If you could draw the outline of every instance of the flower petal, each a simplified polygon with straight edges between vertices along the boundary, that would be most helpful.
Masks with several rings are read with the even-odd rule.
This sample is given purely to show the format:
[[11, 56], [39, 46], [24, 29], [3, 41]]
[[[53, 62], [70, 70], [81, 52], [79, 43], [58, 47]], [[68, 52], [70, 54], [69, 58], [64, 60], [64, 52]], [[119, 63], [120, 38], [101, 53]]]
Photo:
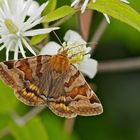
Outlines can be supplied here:
[[18, 41], [18, 45], [21, 53], [24, 58], [26, 58], [24, 49], [23, 48], [20, 38]]
[[42, 48], [40, 54], [43, 55], [53, 55], [57, 54], [59, 50], [61, 47], [60, 45], [55, 42], [50, 42]]
[[[2, 9], [1, 7], [0, 10], [0, 17], [4, 19], [6, 16], [3, 10]], [[2, 22], [2, 19], [1, 20]]]
[[129, 3], [131, 3], [126, 0], [119, 0], [122, 2], [129, 4]]
[[33, 36], [43, 34], [50, 33], [51, 31], [59, 29], [59, 27], [50, 27], [52, 28], [39, 29], [27, 31], [23, 33], [23, 36]]
[[74, 0], [71, 5], [71, 7], [72, 7], [76, 5], [81, 1], [79, 0]]
[[97, 64], [98, 64], [96, 60], [89, 58], [87, 59], [85, 59], [78, 64], [78, 68], [82, 73], [86, 75], [90, 78], [93, 78], [95, 75], [97, 71]]
[[23, 28], [27, 28], [26, 27], [37, 19], [41, 17], [40, 16], [42, 12], [46, 6], [48, 2], [47, 2], [43, 4], [33, 13], [33, 16], [32, 14], [26, 22], [25, 22], [21, 28], [24, 30], [26, 30]]
[[18, 60], [18, 51], [19, 53], [18, 43], [16, 43], [14, 53], [14, 60]]
[[85, 1], [81, 8], [81, 13], [85, 13], [84, 12], [86, 9], [87, 5], [89, 1], [90, 0], [85, 0]]
[[25, 47], [27, 47], [27, 48], [32, 54], [36, 56], [36, 54], [32, 48], [30, 46], [27, 41], [23, 38], [22, 37], [23, 44], [24, 42]]
[[103, 14], [106, 19], [106, 20], [110, 25], [110, 20], [108, 15], [104, 13], [105, 14]]
[[33, 0], [29, 9], [27, 13], [27, 15], [31, 16], [32, 14], [33, 16], [34, 11], [39, 8], [39, 6], [38, 2], [37, 2]]
[[86, 46], [86, 43], [78, 33], [74, 31], [70, 30], [68, 30], [65, 35], [64, 38], [64, 39], [67, 43], [69, 45], [74, 43], [78, 43], [80, 45], [84, 45], [85, 44]]
[[32, 0], [28, 0], [26, 3], [24, 8], [21, 14], [22, 19], [23, 23], [27, 15], [27, 13], [29, 9], [32, 2]]
[[29, 23], [26, 27], [25, 26], [23, 31], [25, 31], [32, 28], [37, 25], [41, 23], [42, 19], [43, 18], [40, 18], [36, 20], [30, 24]]
[[3, 5], [2, 3], [3, 9], [7, 17], [10, 17], [11, 15], [11, 13], [8, 2], [7, 0], [3, 0]]
[[9, 52], [11, 47], [13, 43], [13, 41], [11, 41], [6, 48], [6, 61], [10, 60], [9, 59]]

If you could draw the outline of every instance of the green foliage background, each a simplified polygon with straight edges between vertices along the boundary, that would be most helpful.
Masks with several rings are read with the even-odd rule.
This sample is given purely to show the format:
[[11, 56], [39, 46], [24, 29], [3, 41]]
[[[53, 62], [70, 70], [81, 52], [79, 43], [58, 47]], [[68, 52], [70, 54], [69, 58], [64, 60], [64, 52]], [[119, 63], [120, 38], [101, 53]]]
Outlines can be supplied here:
[[[56, 116], [50, 111], [46, 108], [39, 114], [32, 119], [25, 125], [22, 127], [18, 126], [12, 119], [11, 114], [15, 111], [21, 116], [25, 115], [29, 111], [33, 108], [25, 105], [16, 99], [13, 93], [13, 90], [8, 87], [1, 82], [0, 83], [0, 133], [6, 128], [8, 128], [8, 135], [4, 136], [0, 140], [32, 140], [30, 139], [39, 140], [139, 140], [140, 138], [140, 74], [140, 70], [132, 70], [134, 71], [114, 72], [98, 73], [93, 80], [86, 79], [92, 84], [93, 83], [96, 88], [96, 92], [102, 103], [104, 108], [104, 112], [102, 115], [93, 117], [77, 117], [72, 134], [70, 136], [64, 132], [64, 119]], [[126, 58], [132, 58], [140, 56], [140, 33], [136, 30], [129, 26], [115, 19], [111, 18], [111, 24], [108, 26], [94, 52], [93, 57], [99, 61], [114, 60]], [[75, 16], [74, 16], [61, 25], [61, 30], [57, 32], [58, 36], [62, 39], [65, 32], [69, 29], [78, 30], [78, 29], [75, 23]], [[101, 13], [95, 12], [94, 21], [91, 26], [91, 33], [95, 32], [97, 25], [99, 24], [103, 17]], [[129, 0], [133, 8], [140, 12], [140, 0]], [[57, 7], [70, 3], [70, 1], [65, 1], [59, 0]], [[0, 56], [3, 61], [5, 52], [3, 51]], [[56, 38], [51, 34], [51, 40], [56, 40]], [[39, 3], [43, 3], [45, 0], [38, 0]]]

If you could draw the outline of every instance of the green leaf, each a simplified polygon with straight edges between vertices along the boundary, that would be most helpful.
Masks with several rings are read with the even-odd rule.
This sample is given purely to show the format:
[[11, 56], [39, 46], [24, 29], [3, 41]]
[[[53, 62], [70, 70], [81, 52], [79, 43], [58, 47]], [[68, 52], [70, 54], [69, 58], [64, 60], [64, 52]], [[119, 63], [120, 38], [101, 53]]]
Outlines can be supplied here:
[[7, 135], [5, 136], [0, 139], [1, 140], [14, 140], [13, 137], [9, 136], [11, 135]]
[[90, 9], [94, 9], [103, 13], [105, 13], [119, 20], [124, 22], [133, 27], [139, 31], [140, 31], [140, 14], [128, 5], [123, 3], [124, 2], [121, 2], [117, 0], [97, 0], [96, 3], [92, 3], [88, 4], [88, 8]]
[[44, 16], [49, 13], [53, 11], [56, 7], [57, 3], [57, 0], [49, 0], [47, 5], [42, 13], [42, 16]]
[[7, 125], [11, 119], [9, 116], [9, 114], [8, 116], [5, 112], [5, 114], [0, 114], [0, 130], [3, 130]]
[[12, 122], [11, 122], [9, 126], [10, 126], [10, 129], [11, 133], [15, 139], [16, 140], [48, 140], [48, 136], [46, 131], [43, 125], [38, 117], [36, 117], [34, 118], [24, 126], [22, 127], [18, 126], [16, 123]]
[[46, 38], [47, 38], [48, 34], [44, 34], [40, 35], [37, 35], [32, 37], [30, 41], [30, 45], [34, 45], [39, 43]]
[[0, 113], [7, 113], [13, 111], [16, 106], [18, 101], [14, 94], [14, 92], [11, 88], [6, 85], [1, 81], [0, 82]]
[[42, 116], [40, 116], [43, 123], [46, 128], [46, 129], [48, 132], [48, 134], [49, 140], [78, 140], [78, 139], [75, 134], [74, 131], [72, 135], [66, 134], [64, 130], [64, 122], [62, 122], [60, 118], [52, 113], [50, 115], [49, 111], [47, 112], [46, 110], [45, 112], [40, 115]]
[[74, 14], [76, 11], [77, 10], [75, 10], [69, 6], [64, 6], [60, 8], [59, 8], [52, 12], [51, 12], [47, 15], [43, 17], [42, 22], [45, 22], [43, 23], [48, 22], [49, 22], [57, 20], [62, 18], [66, 16]]

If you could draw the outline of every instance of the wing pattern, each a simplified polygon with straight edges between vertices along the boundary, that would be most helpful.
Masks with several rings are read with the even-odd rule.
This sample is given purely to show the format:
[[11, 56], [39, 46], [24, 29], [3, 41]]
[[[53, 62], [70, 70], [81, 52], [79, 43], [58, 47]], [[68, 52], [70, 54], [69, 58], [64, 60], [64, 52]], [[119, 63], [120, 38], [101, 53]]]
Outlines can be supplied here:
[[[43, 94], [41, 97], [40, 95], [45, 93], [42, 91], [47, 91], [48, 87], [46, 86], [45, 85], [43, 80], [46, 80], [44, 79], [43, 78], [43, 72], [47, 72], [45, 74], [47, 77], [48, 75], [47, 71], [44, 71], [44, 66], [45, 68], [47, 67], [50, 56], [34, 56], [36, 57], [32, 57], [15, 61], [14, 60], [12, 61], [1, 62], [0, 65], [0, 75], [4, 82], [10, 86], [15, 90], [15, 94], [18, 99], [25, 103], [25, 104], [34, 106], [35, 105], [42, 105], [47, 103], [45, 102]], [[45, 90], [42, 89], [45, 88]]]
[[62, 117], [70, 118], [75, 117], [78, 115], [85, 116], [90, 116], [102, 114], [103, 110], [102, 106], [98, 98], [91, 88], [89, 86], [85, 80], [83, 76], [77, 69], [74, 65], [71, 64], [69, 70], [66, 75], [64, 81], [62, 81], [63, 83], [64, 90], [64, 94], [60, 95], [59, 98], [50, 98], [49, 101], [49, 108], [56, 114]]
[[0, 76], [3, 80], [3, 81], [14, 89], [16, 97], [25, 104], [35, 106], [43, 105], [47, 105], [56, 115], [63, 117], [70, 118], [78, 116], [76, 115], [88, 116], [97, 115], [101, 114], [103, 110], [100, 102], [97, 96], [89, 86], [85, 80], [82, 74], [78, 71], [76, 67], [70, 63], [67, 57], [60, 54], [53, 56], [44, 55], [32, 57], [15, 61], [8, 61], [0, 63]]

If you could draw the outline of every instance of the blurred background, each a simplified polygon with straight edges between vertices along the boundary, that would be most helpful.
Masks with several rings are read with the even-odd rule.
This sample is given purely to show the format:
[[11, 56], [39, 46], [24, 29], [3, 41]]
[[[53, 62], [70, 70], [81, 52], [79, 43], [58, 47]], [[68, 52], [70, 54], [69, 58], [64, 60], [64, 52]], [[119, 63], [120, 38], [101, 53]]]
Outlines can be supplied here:
[[[35, 109], [31, 107], [25, 105], [16, 99], [11, 88], [8, 87], [0, 81], [0, 140], [32, 140], [30, 139], [39, 140], [140, 140], [140, 56], [140, 33], [134, 29], [127, 25], [119, 21], [111, 18], [111, 24], [106, 24], [103, 14], [94, 11], [92, 14], [92, 18], [91, 25], [85, 25], [83, 18], [79, 19], [78, 14], [71, 17], [65, 23], [61, 25], [61, 29], [56, 32], [62, 41], [64, 35], [67, 30], [71, 29], [83, 33], [85, 28], [90, 27], [89, 31], [89, 36], [87, 40], [89, 43], [92, 38], [100, 27], [100, 23], [103, 22], [104, 28], [102, 31], [102, 36], [100, 36], [96, 46], [94, 46], [94, 51], [91, 56], [99, 62], [99, 71], [93, 80], [86, 78], [89, 83], [96, 93], [101, 101], [104, 109], [104, 113], [99, 116], [87, 117], [82, 117], [78, 116], [75, 120], [66, 120], [55, 115], [47, 108], [37, 108]], [[131, 6], [139, 12], [140, 12], [140, 0], [129, 0]], [[58, 7], [59, 7], [65, 4], [70, 4], [72, 1], [62, 1], [58, 0]], [[5, 51], [2, 51], [0, 56], [1, 62], [5, 57]], [[78, 24], [84, 23], [84, 26], [82, 31]], [[55, 36], [51, 33], [51, 40], [57, 40]], [[91, 16], [91, 12], [89, 12], [86, 18], [89, 19]], [[40, 4], [46, 1], [44, 0], [37, 0]], [[134, 68], [133, 64], [138, 65]], [[122, 66], [128, 66], [127, 68]]]

